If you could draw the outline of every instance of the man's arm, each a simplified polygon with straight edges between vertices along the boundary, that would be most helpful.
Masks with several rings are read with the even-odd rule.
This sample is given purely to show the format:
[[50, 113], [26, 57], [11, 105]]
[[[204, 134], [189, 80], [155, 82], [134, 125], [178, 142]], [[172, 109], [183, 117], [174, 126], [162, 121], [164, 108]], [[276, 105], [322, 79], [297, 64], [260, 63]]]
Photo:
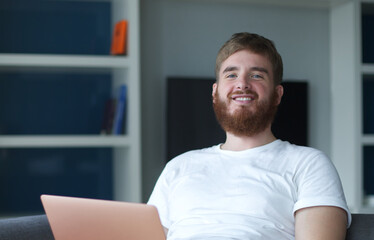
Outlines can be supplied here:
[[347, 227], [347, 213], [342, 209], [337, 207], [323, 206], [319, 206], [315, 207], [305, 208], [298, 210], [295, 214], [295, 240], [344, 240], [346, 235]]

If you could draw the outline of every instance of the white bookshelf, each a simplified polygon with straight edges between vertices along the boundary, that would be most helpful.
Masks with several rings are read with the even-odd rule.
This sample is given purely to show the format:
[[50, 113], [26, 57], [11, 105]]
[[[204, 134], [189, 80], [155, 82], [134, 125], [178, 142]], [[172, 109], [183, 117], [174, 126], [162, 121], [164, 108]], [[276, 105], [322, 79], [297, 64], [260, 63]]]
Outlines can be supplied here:
[[374, 64], [362, 64], [361, 69], [362, 74], [365, 74], [374, 75]]
[[[139, 40], [139, 0], [104, 0], [111, 3], [112, 9], [112, 28], [117, 21], [124, 19], [128, 20], [128, 50], [126, 56], [97, 55], [51, 54], [0, 53], [0, 71], [25, 71], [23, 70], [31, 71], [46, 72], [50, 71], [63, 72], [83, 72], [93, 74], [103, 71], [112, 75], [112, 88], [115, 89], [121, 84], [126, 84], [128, 89], [127, 98], [127, 119], [126, 134], [118, 135], [79, 135], [38, 135], [0, 135], [0, 149], [10, 148], [14, 149], [23, 148], [113, 148], [114, 199], [121, 201], [141, 202], [141, 181], [140, 118], [140, 61], [139, 57], [140, 51]], [[75, 0], [73, 1], [93, 2], [97, 2], [97, 0]]]
[[26, 135], [16, 136], [8, 135], [10, 136], [2, 135], [0, 138], [0, 148], [34, 148], [57, 147], [116, 147], [131, 148], [132, 146], [131, 138], [127, 136], [102, 136], [78, 135], [74, 136], [68, 135], [32, 135], [30, 136]]
[[332, 88], [332, 158], [341, 176], [347, 199], [349, 206], [353, 212], [360, 212], [365, 213], [374, 212], [374, 206], [367, 204], [367, 197], [364, 191], [364, 159], [363, 146], [374, 146], [374, 134], [365, 134], [363, 129], [363, 86], [364, 76], [374, 76], [374, 64], [363, 63], [362, 58], [362, 38], [361, 18], [363, 10], [362, 4], [374, 5], [374, 1], [370, 0], [354, 0], [342, 4], [332, 9], [331, 14], [331, 58], [332, 72], [331, 70]]
[[64, 55], [42, 54], [0, 54], [0, 67], [24, 67], [47, 68], [88, 68], [113, 69], [117, 68], [120, 69], [131, 68], [129, 57], [123, 56], [101, 56], [79, 55]]

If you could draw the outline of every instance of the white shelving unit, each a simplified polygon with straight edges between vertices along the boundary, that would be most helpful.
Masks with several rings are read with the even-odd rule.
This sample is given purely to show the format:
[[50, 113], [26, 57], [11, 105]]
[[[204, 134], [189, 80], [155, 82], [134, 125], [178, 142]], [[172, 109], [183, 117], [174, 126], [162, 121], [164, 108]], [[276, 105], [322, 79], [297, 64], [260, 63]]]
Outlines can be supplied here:
[[[103, 0], [101, 1], [111, 2], [112, 10], [112, 27], [118, 21], [122, 19], [128, 19], [128, 50], [126, 56], [79, 55], [67, 54], [69, 55], [51, 54], [20, 54], [4, 53], [0, 54], [0, 71], [17, 70], [39, 71], [84, 72], [93, 73], [102, 71], [112, 73], [113, 90], [121, 84], [126, 84], [128, 89], [127, 96], [127, 133], [124, 135], [96, 135], [0, 135], [0, 148], [63, 148], [67, 147], [72, 148], [76, 147], [91, 148], [109, 147], [113, 149], [114, 160], [113, 164], [114, 184], [114, 196], [115, 200], [136, 202], [141, 202], [141, 184], [140, 117], [140, 92], [139, 41], [139, 0]], [[97, 0], [75, 0], [73, 1], [92, 2], [97, 2]]]
[[332, 9], [331, 14], [331, 44], [332, 88], [332, 158], [341, 176], [348, 203], [353, 212], [374, 212], [374, 206], [368, 205], [366, 200], [366, 196], [364, 190], [364, 169], [363, 146], [374, 146], [374, 134], [364, 134], [363, 125], [363, 79], [364, 75], [372, 75], [374, 78], [374, 64], [363, 63], [362, 58], [362, 20], [361, 18], [364, 8], [370, 5], [374, 5], [374, 1], [368, 0], [353, 0], [340, 5]]
[[129, 68], [131, 67], [129, 57], [113, 56], [101, 56], [79, 55], [63, 55], [41, 54], [0, 54], [0, 67], [28, 67], [51, 68], [49, 67], [58, 68], [91, 68], [114, 69], [119, 68], [117, 69]]
[[0, 148], [29, 148], [36, 147], [34, 148], [53, 147], [131, 147], [132, 145], [131, 138], [127, 136], [100, 136], [80, 135], [76, 136], [62, 135], [50, 135], [42, 136], [44, 135], [39, 135], [7, 136], [0, 136]]

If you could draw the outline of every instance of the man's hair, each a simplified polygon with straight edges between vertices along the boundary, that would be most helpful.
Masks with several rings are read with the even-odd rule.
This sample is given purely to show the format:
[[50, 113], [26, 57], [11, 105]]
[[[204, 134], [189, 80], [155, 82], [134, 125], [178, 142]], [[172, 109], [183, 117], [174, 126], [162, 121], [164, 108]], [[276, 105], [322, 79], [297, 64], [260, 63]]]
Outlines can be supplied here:
[[262, 55], [268, 58], [272, 65], [273, 69], [273, 79], [275, 86], [280, 84], [282, 80], [283, 76], [283, 64], [282, 59], [280, 55], [277, 51], [273, 42], [266, 38], [259, 35], [245, 32], [233, 34], [231, 38], [222, 46], [218, 53], [216, 60], [215, 75], [216, 73], [216, 80], [218, 83], [219, 76], [219, 72], [222, 64], [228, 57], [237, 52], [241, 50], [248, 50], [254, 53]]

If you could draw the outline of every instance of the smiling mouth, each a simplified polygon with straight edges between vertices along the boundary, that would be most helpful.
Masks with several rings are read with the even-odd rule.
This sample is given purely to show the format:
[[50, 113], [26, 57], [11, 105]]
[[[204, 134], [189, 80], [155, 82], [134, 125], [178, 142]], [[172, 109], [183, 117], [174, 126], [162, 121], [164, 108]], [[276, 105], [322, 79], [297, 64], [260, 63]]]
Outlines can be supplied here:
[[258, 97], [257, 93], [256, 93], [253, 91], [238, 91], [231, 93], [229, 96], [230, 99], [235, 102], [241, 104], [248, 104], [257, 99]]
[[240, 101], [251, 101], [254, 99], [251, 97], [234, 97], [233, 100]]
[[257, 96], [256, 94], [252, 94], [244, 93], [240, 94], [236, 93], [231, 96], [231, 99], [235, 102], [239, 103], [240, 104], [247, 104], [253, 101], [257, 98]]

